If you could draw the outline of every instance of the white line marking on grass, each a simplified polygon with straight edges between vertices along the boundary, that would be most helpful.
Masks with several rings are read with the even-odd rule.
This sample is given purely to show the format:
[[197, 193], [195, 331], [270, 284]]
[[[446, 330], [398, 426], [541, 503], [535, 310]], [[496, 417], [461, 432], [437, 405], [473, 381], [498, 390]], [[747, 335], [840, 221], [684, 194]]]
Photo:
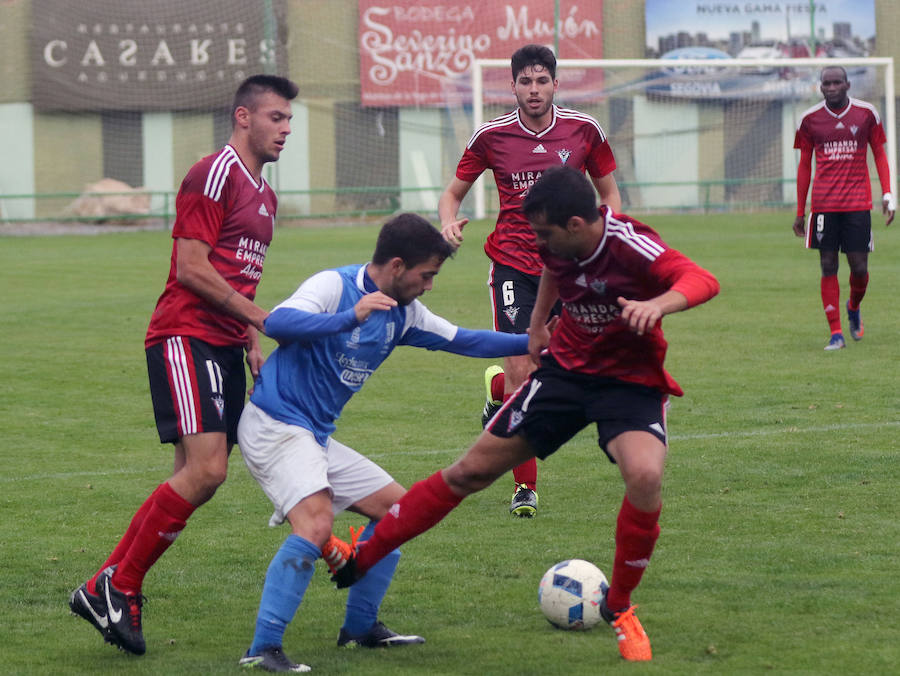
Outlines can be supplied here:
[[22, 481], [31, 481], [38, 480], [42, 481], [53, 480], [66, 480], [81, 477], [100, 477], [126, 475], [137, 475], [146, 474], [155, 471], [165, 472], [166, 470], [171, 471], [171, 464], [164, 467], [135, 468], [101, 471], [82, 471], [68, 472], [22, 476], [12, 476], [0, 477], [0, 484], [17, 482]]
[[[824, 433], [838, 431], [887, 428], [900, 426], [900, 421], [888, 421], [876, 423], [852, 423], [828, 425], [804, 428], [793, 426], [775, 427], [749, 431], [741, 431], [669, 435], [670, 440], [685, 441], [731, 437], [744, 437], [749, 438], [763, 436]], [[83, 471], [23, 476], [10, 476], [0, 477], [0, 484], [28, 481], [66, 480], [81, 477], [100, 477], [143, 474], [155, 471], [164, 472], [171, 468], [167, 466], [112, 470], [100, 472], [94, 471]], [[367, 453], [362, 453], [372, 459], [396, 457], [398, 455], [413, 456], [446, 455], [456, 453], [455, 458], [461, 456], [468, 446], [462, 448], [440, 449], [421, 449], [406, 451], [398, 451]]]
[[876, 423], [854, 423], [838, 424], [803, 428], [790, 425], [749, 431], [705, 433], [678, 435], [670, 435], [669, 439], [680, 440], [691, 440], [728, 437], [744, 437], [771, 436], [781, 434], [817, 433], [848, 430], [869, 429], [874, 429], [900, 426], [900, 421], [888, 421]]

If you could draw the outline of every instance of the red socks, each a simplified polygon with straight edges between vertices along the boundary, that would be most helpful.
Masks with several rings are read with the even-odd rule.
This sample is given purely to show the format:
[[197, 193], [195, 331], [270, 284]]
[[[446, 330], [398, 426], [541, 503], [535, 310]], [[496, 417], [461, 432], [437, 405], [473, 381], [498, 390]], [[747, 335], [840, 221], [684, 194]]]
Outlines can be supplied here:
[[501, 372], [493, 376], [490, 386], [492, 400], [497, 401], [505, 401], [504, 393], [505, 387], [505, 374]]
[[132, 522], [136, 521], [139, 514], [145, 511], [144, 517], [124, 555], [119, 562], [112, 579], [113, 585], [121, 591], [128, 593], [140, 593], [144, 577], [146, 573], [178, 536], [195, 507], [175, 492], [167, 482], [159, 486], [152, 496], [141, 507]]
[[625, 496], [618, 516], [615, 540], [616, 546], [613, 570], [607, 597], [607, 605], [610, 610], [618, 612], [631, 606], [630, 594], [638, 585], [647, 566], [660, 532], [658, 521], [661, 509], [654, 512], [644, 512], [636, 509]]
[[[513, 469], [514, 482], [516, 487], [522, 483], [532, 490], [536, 490], [537, 486], [537, 465], [536, 458], [531, 458]], [[494, 389], [499, 379], [501, 384], [501, 394], [505, 379], [504, 374], [498, 374], [492, 381], [492, 396], [494, 396]], [[506, 395], [501, 395], [503, 402], [507, 401], [511, 397], [511, 393]]]
[[405, 542], [435, 525], [440, 521], [464, 499], [452, 492], [439, 471], [427, 479], [413, 484], [405, 495], [391, 507], [387, 515], [376, 524], [373, 535], [361, 545], [358, 551], [357, 567], [360, 573], [364, 573], [382, 558]]
[[820, 285], [822, 302], [831, 334], [842, 332], [840, 314], [840, 290], [837, 275], [822, 276]]
[[536, 458], [531, 458], [513, 469], [513, 474], [516, 485], [524, 484], [532, 490], [536, 490], [537, 474], [537, 465]]
[[858, 310], [861, 302], [866, 292], [869, 279], [868, 273], [862, 277], [854, 276], [851, 272], [849, 279], [850, 291], [848, 305], [849, 309], [854, 311]]
[[145, 501], [134, 515], [130, 523], [128, 528], [113, 551], [95, 574], [86, 584], [88, 591], [92, 594], [96, 594], [96, 581], [100, 574], [108, 567], [119, 563], [125, 556], [152, 505], [157, 494], [162, 486], [161, 483]]

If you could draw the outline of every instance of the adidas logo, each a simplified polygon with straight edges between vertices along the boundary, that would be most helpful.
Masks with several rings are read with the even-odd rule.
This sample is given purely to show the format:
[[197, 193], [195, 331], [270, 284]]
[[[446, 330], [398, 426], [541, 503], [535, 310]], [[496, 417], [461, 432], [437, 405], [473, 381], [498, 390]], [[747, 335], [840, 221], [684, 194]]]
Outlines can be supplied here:
[[547, 151], [542, 144], [538, 144], [532, 151], [533, 154], [536, 154], [547, 153]]
[[835, 127], [835, 129], [844, 129], [845, 127], [841, 121], [839, 121]]
[[664, 430], [661, 424], [657, 422], [652, 423], [648, 426], [653, 430], [660, 434], [665, 434]]
[[647, 568], [649, 564], [649, 559], [645, 558], [635, 560], [626, 560], [625, 563], [626, 565], [637, 568]]
[[582, 287], [587, 287], [587, 282], [585, 274], [582, 273], [582, 274], [577, 277], [575, 281], [575, 284]]
[[269, 216], [269, 214], [265, 206], [265, 204], [260, 204], [259, 210], [258, 211], [259, 215], [264, 216]]

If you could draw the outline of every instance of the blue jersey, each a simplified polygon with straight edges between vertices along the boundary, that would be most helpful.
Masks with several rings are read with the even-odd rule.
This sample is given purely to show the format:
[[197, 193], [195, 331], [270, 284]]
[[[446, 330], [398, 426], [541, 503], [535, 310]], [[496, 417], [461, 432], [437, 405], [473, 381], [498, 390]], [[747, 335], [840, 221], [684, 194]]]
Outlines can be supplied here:
[[274, 419], [310, 430], [320, 444], [325, 445], [345, 404], [398, 345], [410, 345], [434, 350], [440, 349], [476, 357], [496, 357], [527, 353], [527, 336], [463, 329], [432, 313], [418, 299], [405, 306], [399, 305], [387, 311], [375, 311], [360, 325], [353, 309], [361, 296], [379, 290], [362, 264], [320, 272], [306, 280], [293, 295], [275, 308], [265, 322], [265, 333], [280, 343], [264, 364], [256, 381], [251, 401]]

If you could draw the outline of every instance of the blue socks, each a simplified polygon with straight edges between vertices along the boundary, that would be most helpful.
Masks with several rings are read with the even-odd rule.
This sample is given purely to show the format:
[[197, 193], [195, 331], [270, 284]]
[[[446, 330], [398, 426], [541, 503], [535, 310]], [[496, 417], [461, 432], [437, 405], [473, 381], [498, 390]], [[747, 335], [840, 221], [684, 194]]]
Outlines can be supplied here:
[[[369, 631], [376, 621], [381, 603], [391, 582], [400, 558], [400, 551], [395, 549], [368, 570], [364, 577], [349, 588], [343, 630], [353, 637], [361, 636]], [[375, 522], [370, 522], [360, 536], [360, 542], [364, 541], [370, 537], [374, 531]]]
[[[291, 534], [285, 540], [268, 567], [257, 617], [254, 637], [249, 650], [249, 655], [256, 655], [268, 647], [280, 647], [287, 627], [296, 613], [315, 570], [315, 562], [321, 555], [320, 549], [304, 538]], [[364, 577], [349, 589], [343, 630], [351, 636], [357, 637], [367, 633], [377, 620], [379, 608], [391, 582], [400, 558], [400, 550], [393, 550], [367, 572]], [[374, 522], [369, 522], [359, 541], [367, 540], [374, 531]]]
[[286, 539], [268, 567], [258, 613], [254, 638], [249, 651], [249, 655], [258, 655], [261, 650], [267, 647], [280, 647], [287, 626], [293, 618], [302, 600], [315, 569], [315, 562], [321, 555], [320, 549], [309, 541], [292, 533]]

